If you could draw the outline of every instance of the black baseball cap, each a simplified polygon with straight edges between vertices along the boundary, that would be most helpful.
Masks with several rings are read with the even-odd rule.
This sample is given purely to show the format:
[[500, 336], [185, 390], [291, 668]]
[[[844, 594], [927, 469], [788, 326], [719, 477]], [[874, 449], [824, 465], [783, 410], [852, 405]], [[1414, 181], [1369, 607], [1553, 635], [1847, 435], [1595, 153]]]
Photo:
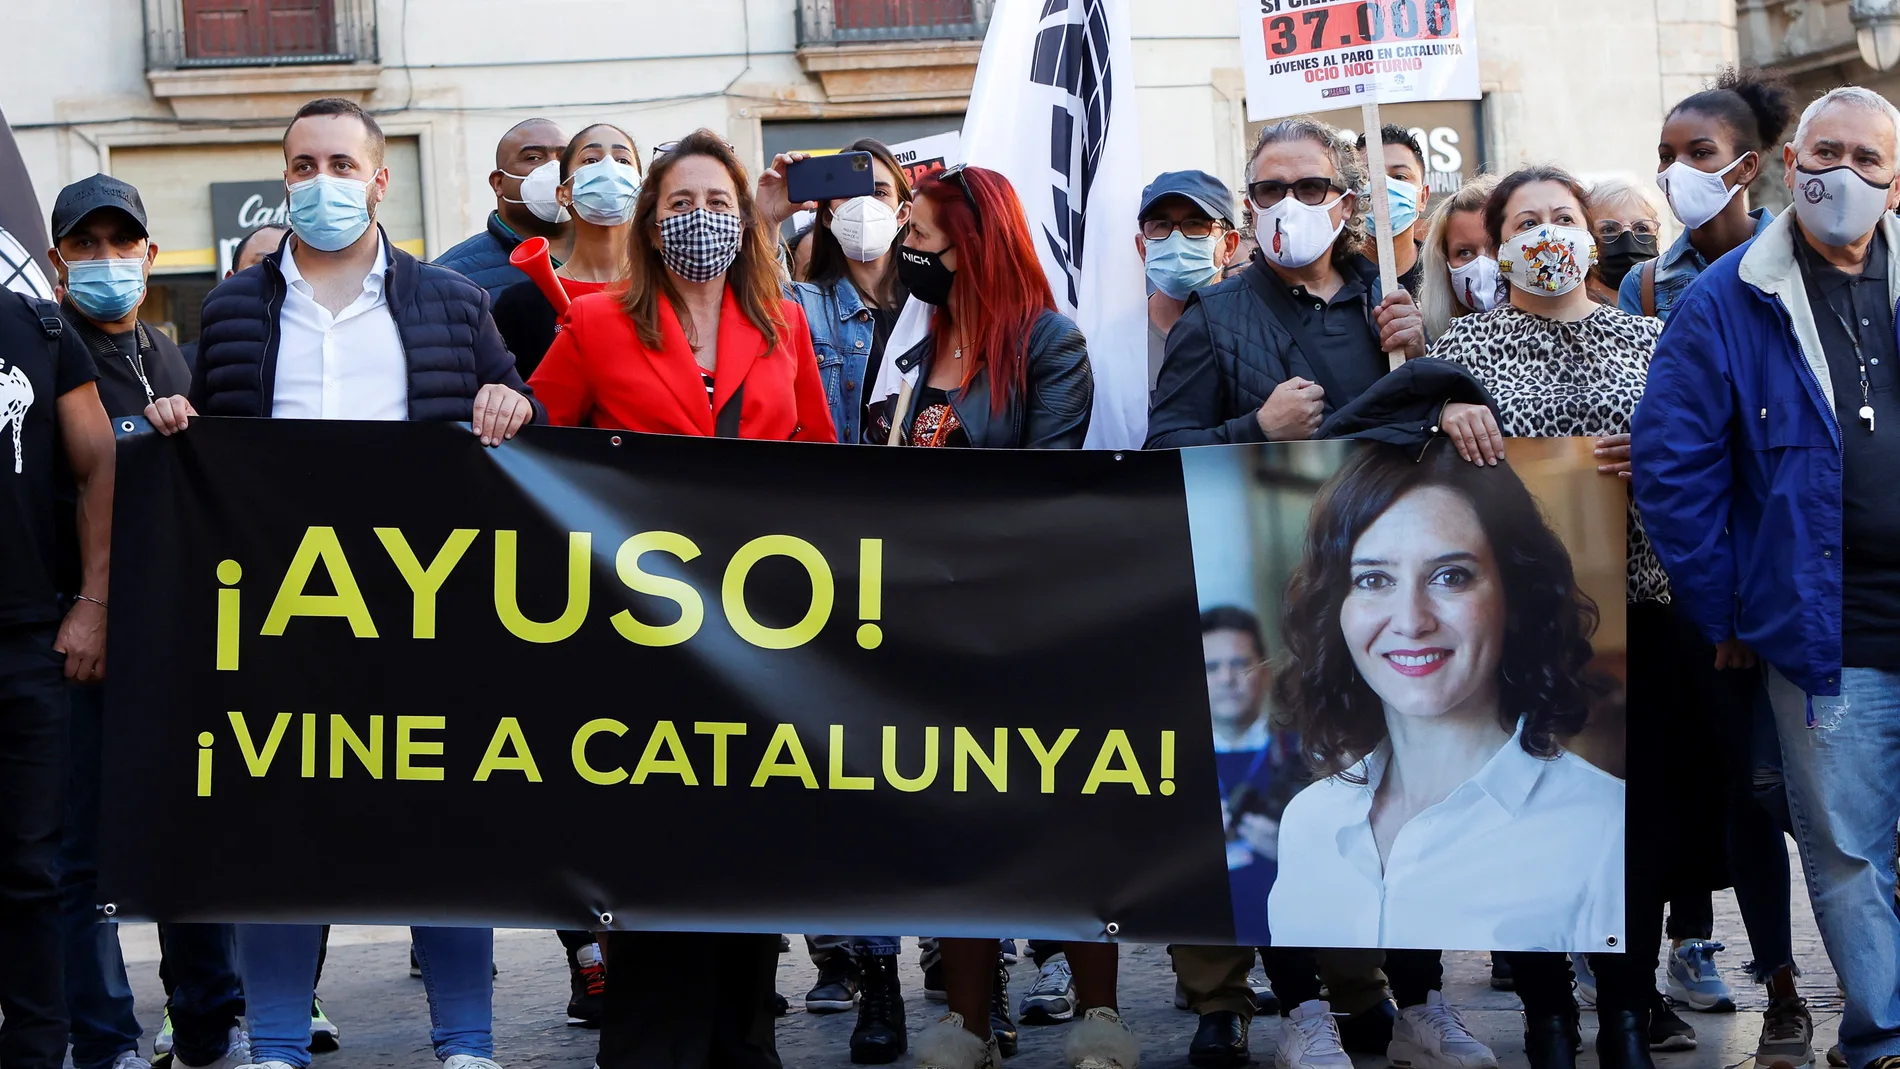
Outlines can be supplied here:
[[58, 195], [51, 215], [52, 237], [56, 242], [67, 236], [80, 221], [94, 211], [104, 208], [117, 209], [129, 215], [137, 224], [140, 230], [149, 236], [148, 220], [137, 188], [123, 181], [105, 174], [95, 174], [62, 188]]
[[1196, 204], [1212, 219], [1224, 221], [1230, 227], [1237, 225], [1232, 194], [1218, 178], [1201, 171], [1178, 171], [1160, 174], [1143, 190], [1138, 218], [1145, 218], [1155, 203], [1168, 196], [1181, 196]]

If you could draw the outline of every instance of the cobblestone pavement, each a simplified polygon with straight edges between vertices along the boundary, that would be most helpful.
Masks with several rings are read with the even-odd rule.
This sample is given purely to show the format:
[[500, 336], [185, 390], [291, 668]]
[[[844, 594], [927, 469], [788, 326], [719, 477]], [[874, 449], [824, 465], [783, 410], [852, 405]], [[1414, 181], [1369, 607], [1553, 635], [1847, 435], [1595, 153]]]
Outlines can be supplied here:
[[[430, 1069], [429, 1020], [422, 984], [407, 975], [407, 930], [342, 926], [334, 931], [322, 991], [327, 1010], [342, 1030], [342, 1050], [318, 1057], [314, 1069]], [[497, 933], [495, 1015], [498, 1060], [508, 1069], [591, 1069], [598, 1034], [563, 1025], [569, 986], [560, 944], [550, 932], [509, 930]], [[1731, 893], [1717, 896], [1717, 935], [1729, 948], [1718, 959], [1741, 1004], [1733, 1015], [1684, 1014], [1700, 1035], [1700, 1047], [1694, 1051], [1656, 1056], [1660, 1069], [1730, 1069], [1751, 1059], [1765, 1000], [1741, 968], [1751, 957]], [[1196, 1018], [1173, 1007], [1173, 981], [1164, 947], [1131, 944], [1122, 950], [1121, 1007], [1144, 1044], [1144, 1067], [1182, 1068]], [[778, 988], [792, 1000], [794, 1011], [779, 1023], [777, 1043], [787, 1069], [841, 1069], [849, 1065], [847, 1043], [856, 1014], [810, 1015], [802, 1012], [802, 995], [813, 984], [814, 970], [796, 936], [793, 953], [781, 956]], [[1524, 1069], [1520, 1020], [1514, 996], [1490, 990], [1484, 955], [1447, 954], [1446, 997], [1464, 1009], [1475, 1031], [1498, 1052], [1503, 1069]], [[1797, 876], [1795, 942], [1804, 991], [1815, 1008], [1819, 1049], [1832, 1044], [1841, 1000]], [[154, 1028], [164, 999], [156, 975], [156, 939], [149, 925], [125, 925], [122, 936], [141, 1021]], [[1009, 1069], [1059, 1069], [1063, 1027], [1023, 1028], [1020, 1054], [1008, 1063]], [[940, 1009], [923, 1000], [915, 951], [907, 944], [902, 973], [912, 1034]], [[1263, 1020], [1252, 1038], [1256, 1064], [1270, 1068], [1279, 1024]], [[1034, 977], [1027, 959], [1013, 970], [1012, 993], [1018, 998]], [[1358, 1058], [1358, 1069], [1383, 1069], [1384, 1059]], [[1586, 1040], [1595, 1025], [1585, 1014]]]

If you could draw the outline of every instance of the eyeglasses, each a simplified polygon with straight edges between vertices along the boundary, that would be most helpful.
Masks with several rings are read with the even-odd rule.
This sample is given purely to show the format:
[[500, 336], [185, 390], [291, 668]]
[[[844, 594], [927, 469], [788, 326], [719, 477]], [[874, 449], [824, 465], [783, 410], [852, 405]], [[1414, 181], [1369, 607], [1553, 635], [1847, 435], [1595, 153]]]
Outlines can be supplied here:
[[1219, 231], [1224, 225], [1218, 221], [1206, 218], [1193, 218], [1176, 221], [1163, 218], [1141, 220], [1140, 232], [1147, 241], [1164, 241], [1177, 229], [1190, 239], [1203, 239]]
[[[676, 150], [682, 144], [681, 140], [673, 140], [658, 144], [653, 149], [651, 159], [657, 161], [660, 156]], [[722, 139], [720, 143], [730, 152], [737, 154], [736, 149], [731, 143]]]
[[936, 173], [933, 177], [949, 182], [954, 182], [961, 192], [979, 226], [982, 221], [980, 210], [965, 177], [967, 165], [959, 163]]
[[1270, 209], [1283, 199], [1290, 190], [1298, 202], [1311, 206], [1318, 206], [1328, 202], [1333, 191], [1345, 192], [1331, 179], [1320, 177], [1305, 177], [1289, 183], [1270, 179], [1250, 183], [1247, 187], [1248, 198], [1258, 210]]
[[1658, 237], [1660, 233], [1660, 224], [1653, 220], [1639, 220], [1627, 226], [1615, 220], [1602, 220], [1595, 226], [1595, 233], [1598, 238], [1606, 241], [1615, 239], [1626, 232], [1632, 232], [1641, 237]]

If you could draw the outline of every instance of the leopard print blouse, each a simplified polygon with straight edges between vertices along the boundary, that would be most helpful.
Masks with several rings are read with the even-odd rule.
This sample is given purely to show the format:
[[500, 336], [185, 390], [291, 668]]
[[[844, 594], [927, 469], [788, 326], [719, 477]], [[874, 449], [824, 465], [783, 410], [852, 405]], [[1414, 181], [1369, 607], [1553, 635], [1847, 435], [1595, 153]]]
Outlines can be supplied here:
[[[1490, 312], [1459, 317], [1434, 344], [1429, 355], [1457, 363], [1473, 373], [1496, 400], [1504, 434], [1514, 437], [1573, 437], [1629, 433], [1633, 411], [1644, 390], [1650, 361], [1662, 328], [1661, 320], [1631, 315], [1605, 305], [1575, 322], [1551, 320], [1505, 304]], [[1630, 601], [1670, 601], [1667, 577], [1650, 545], [1633, 499], [1628, 514], [1627, 596]]]

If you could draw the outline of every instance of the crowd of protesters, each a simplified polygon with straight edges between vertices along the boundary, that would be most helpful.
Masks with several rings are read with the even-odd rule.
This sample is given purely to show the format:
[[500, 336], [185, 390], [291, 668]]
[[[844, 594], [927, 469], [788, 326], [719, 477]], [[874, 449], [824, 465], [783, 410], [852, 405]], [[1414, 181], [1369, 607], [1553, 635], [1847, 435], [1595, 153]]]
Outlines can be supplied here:
[[[1192, 170], [1157, 175], [1128, 224], [1147, 269], [1151, 448], [1344, 437], [1382, 414], [1419, 409], [1464, 464], [1497, 464], [1517, 436], [1593, 438], [1603, 477], [1629, 486], [1628, 655], [1626, 946], [1615, 954], [1497, 953], [1492, 985], [1522, 998], [1525, 1051], [1534, 1069], [1574, 1067], [1587, 1006], [1606, 1069], [1654, 1069], [1654, 1054], [1695, 1047], [1684, 1013], [1732, 1012], [1710, 894], [1733, 885], [1767, 1003], [1755, 1062], [1763, 1069], [1813, 1065], [1814, 1022], [1795, 985], [1786, 835], [1797, 838], [1822, 937], [1847, 999], [1834, 1066], [1900, 1069], [1900, 920], [1895, 905], [1894, 833], [1900, 808], [1900, 503], [1882, 492], [1900, 481], [1895, 305], [1900, 302], [1900, 111], [1867, 89], [1840, 88], [1805, 106], [1766, 74], [1732, 71], [1661, 115], [1657, 185], [1586, 184], [1555, 164], [1478, 178], [1428, 204], [1421, 146], [1397, 126], [1354, 140], [1311, 118], [1269, 124], [1252, 147], [1241, 205], [1220, 179]], [[710, 130], [646, 150], [616, 126], [523, 121], [502, 138], [489, 180], [497, 202], [484, 230], [428, 264], [390, 242], [376, 219], [391, 180], [376, 119], [351, 102], [324, 98], [301, 108], [283, 136], [289, 223], [247, 236], [186, 350], [137, 317], [156, 250], [138, 190], [99, 174], [62, 189], [50, 215], [60, 303], [0, 299], [0, 426], [10, 426], [12, 478], [0, 502], [0, 1069], [120, 1069], [148, 1069], [114, 927], [94, 909], [115, 417], [143, 416], [167, 435], [204, 416], [459, 421], [492, 447], [532, 424], [710, 436], [955, 448], [1081, 448], [1093, 406], [1088, 341], [1057, 309], [1015, 190], [1000, 173], [968, 165], [912, 181], [886, 146], [867, 140], [875, 192], [843, 201], [791, 204], [784, 154], [758, 177]], [[925, 940], [925, 997], [947, 1009], [913, 1030], [897, 978], [897, 936], [809, 936], [820, 979], [804, 1003], [811, 1012], [857, 1012], [852, 1061], [989, 1069], [1015, 1053], [1019, 1026], [1067, 1024], [1067, 1060], [1078, 1069], [1137, 1069], [1142, 1045], [1119, 1015], [1115, 945], [1030, 943], [1037, 979], [1018, 1002], [1008, 992], [1011, 940]], [[1188, 1061], [1212, 1069], [1248, 1064], [1255, 1018], [1278, 1015], [1273, 1055], [1282, 1069], [1349, 1069], [1351, 1053], [1387, 1056], [1407, 1069], [1495, 1069], [1497, 1059], [1443, 995], [1440, 951], [1174, 946], [1179, 1004], [1200, 1016]], [[775, 1067], [777, 935], [562, 931], [573, 987], [568, 1023], [600, 1028], [600, 1069]], [[318, 998], [327, 931], [314, 925], [161, 924], [167, 1004], [153, 1052], [178, 1069], [305, 1069], [342, 1039]], [[1274, 658], [1252, 616], [1229, 608], [1202, 618], [1219, 759], [1269, 792], [1327, 768], [1267, 710]], [[448, 1069], [495, 1069], [492, 930], [417, 926], [410, 960], [427, 987], [433, 1051]], [[1230, 811], [1227, 834], [1265, 896], [1281, 858], [1273, 819]], [[1395, 243], [1389, 290], [1372, 253], [1368, 169], [1384, 171]], [[1778, 217], [1748, 202], [1775, 152], [1794, 204]], [[907, 301], [929, 305], [929, 332], [900, 352], [889, 347]], [[555, 283], [523, 273], [511, 254], [542, 238]], [[916, 380], [895, 396], [872, 396], [890, 362]], [[789, 242], [783, 224], [802, 209], [814, 223]]]

